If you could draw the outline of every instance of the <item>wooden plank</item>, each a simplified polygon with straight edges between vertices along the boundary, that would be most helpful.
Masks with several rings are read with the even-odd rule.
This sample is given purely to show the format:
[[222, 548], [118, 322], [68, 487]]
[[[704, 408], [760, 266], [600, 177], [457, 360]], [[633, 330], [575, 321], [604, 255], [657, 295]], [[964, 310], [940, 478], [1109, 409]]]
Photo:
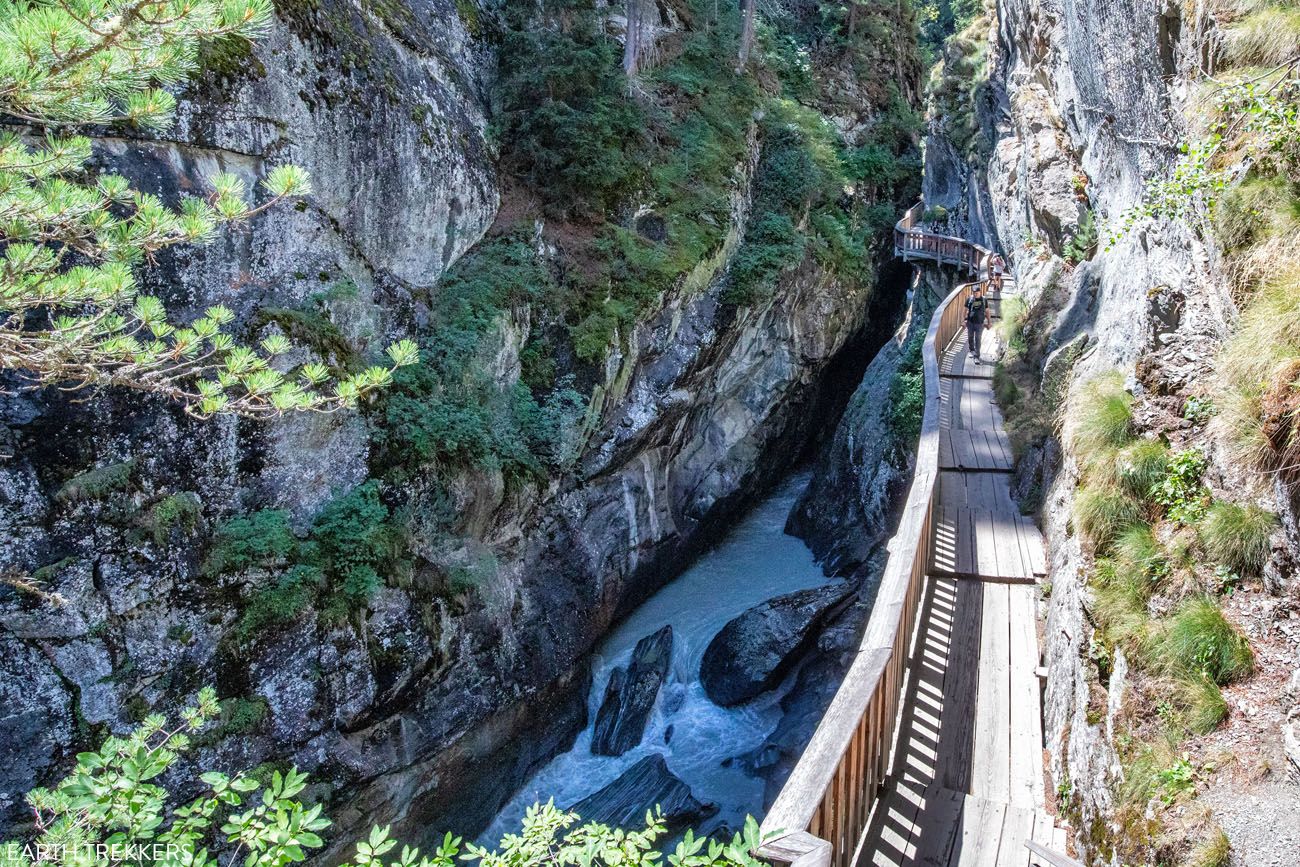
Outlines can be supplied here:
[[982, 622], [983, 595], [986, 589], [985, 584], [969, 581], [950, 581], [955, 590], [954, 619], [952, 642], [943, 689], [943, 705], [940, 722], [936, 762], [936, 782], [942, 786], [963, 793], [970, 791], [971, 769], [971, 753], [975, 730], [975, 715], [972, 711], [976, 701]]
[[1045, 867], [1086, 867], [1083, 863], [1070, 857], [1058, 849], [1046, 847], [1034, 841], [1026, 841], [1026, 847], [1041, 860]]
[[1026, 842], [1031, 840], [1034, 821], [1034, 810], [1008, 804], [1001, 832], [996, 863], [996, 867], [1024, 867], [1026, 860]]
[[913, 863], [916, 852], [914, 833], [917, 815], [920, 810], [919, 799], [905, 796], [896, 789], [891, 788], [884, 793], [878, 802], [863, 848], [865, 863], [878, 867], [890, 867]]
[[1045, 806], [1043, 775], [1041, 712], [1039, 684], [1034, 672], [1039, 660], [1036, 623], [1035, 587], [1009, 587], [1008, 591], [1010, 618], [1010, 740], [1011, 758], [1010, 781], [1011, 786], [1010, 801], [1013, 805], [1040, 810]]
[[966, 797], [962, 794], [942, 787], [933, 787], [926, 792], [925, 812], [918, 814], [916, 832], [917, 842], [916, 864], [928, 867], [947, 867], [959, 832], [961, 812]]
[[1008, 587], [1002, 584], [986, 584], [983, 604], [978, 685], [975, 710], [975, 739], [972, 754], [972, 793], [980, 797], [1002, 802], [1008, 801], [1010, 790], [1010, 729]]
[[962, 812], [960, 835], [950, 856], [949, 864], [953, 867], [995, 867], [1002, 824], [1005, 816], [1005, 805], [981, 798], [966, 797]]

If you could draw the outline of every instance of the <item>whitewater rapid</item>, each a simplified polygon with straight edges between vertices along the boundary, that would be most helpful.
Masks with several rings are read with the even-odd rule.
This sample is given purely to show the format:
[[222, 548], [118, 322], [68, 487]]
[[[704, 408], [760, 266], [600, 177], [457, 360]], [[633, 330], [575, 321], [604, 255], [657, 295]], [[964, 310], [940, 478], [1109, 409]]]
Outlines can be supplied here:
[[[780, 700], [790, 686], [789, 682], [747, 704], [729, 709], [716, 706], [707, 698], [699, 680], [700, 661], [709, 642], [726, 623], [750, 607], [776, 596], [829, 582], [802, 541], [783, 532], [787, 517], [808, 481], [808, 474], [795, 474], [758, 505], [721, 540], [678, 577], [644, 603], [605, 638], [594, 653], [592, 689], [588, 698], [588, 724], [569, 751], [559, 755], [535, 774], [498, 815], [480, 839], [489, 845], [516, 830], [527, 806], [553, 798], [558, 806], [567, 807], [610, 783], [639, 760], [653, 753], [662, 753], [671, 772], [689, 785], [696, 798], [718, 804], [720, 812], [703, 827], [704, 831], [723, 823], [738, 828], [747, 814], [758, 814], [762, 808], [764, 782], [722, 762], [759, 748], [781, 719]], [[628, 665], [635, 643], [666, 625], [673, 627], [672, 662], [640, 744], [620, 757], [594, 756], [590, 750], [595, 719], [613, 668]]]

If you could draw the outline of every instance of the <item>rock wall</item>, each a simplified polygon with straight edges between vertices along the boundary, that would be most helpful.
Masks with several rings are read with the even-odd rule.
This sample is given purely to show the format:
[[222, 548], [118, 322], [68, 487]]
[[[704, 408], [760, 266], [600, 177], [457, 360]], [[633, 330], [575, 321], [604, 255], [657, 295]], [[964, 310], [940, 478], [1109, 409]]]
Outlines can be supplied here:
[[[1186, 133], [1182, 111], [1214, 30], [1202, 6], [1141, 0], [1090, 2], [1070, 0], [999, 0], [989, 28], [990, 64], [975, 106], [986, 144], [974, 152], [961, 154], [947, 139], [942, 125], [932, 125], [926, 148], [926, 195], [955, 211], [955, 220], [970, 236], [1004, 249], [1030, 310], [1026, 325], [1045, 381], [1065, 394], [1071, 384], [1102, 370], [1140, 368], [1128, 383], [1137, 394], [1185, 394], [1210, 380], [1215, 351], [1237, 316], [1216, 269], [1215, 253], [1183, 224], [1167, 220], [1145, 221], [1110, 245], [1109, 232], [1127, 209], [1139, 202], [1145, 180], [1168, 170]], [[1088, 863], [1109, 863], [1104, 842], [1113, 834], [1111, 792], [1122, 773], [1115, 745], [1116, 723], [1128, 686], [1127, 664], [1119, 652], [1103, 690], [1091, 661], [1093, 628], [1086, 580], [1090, 565], [1070, 524], [1078, 469], [1053, 437], [1021, 456], [1016, 484], [1021, 493], [1042, 492], [1041, 520], [1049, 549], [1051, 598], [1042, 637], [1047, 676], [1044, 709], [1051, 775], [1059, 793], [1070, 797], [1078, 850]], [[1082, 262], [1066, 258], [1066, 245], [1082, 228], [1089, 211], [1102, 231]], [[1239, 473], [1216, 453], [1217, 472], [1228, 478]]]
[[[46, 596], [0, 584], [0, 694], [9, 709], [0, 726], [0, 835], [22, 826], [24, 791], [58, 776], [73, 754], [151, 710], [171, 711], [203, 683], [236, 700], [198, 753], [195, 767], [248, 768], [293, 763], [310, 771], [335, 820], [331, 839], [346, 842], [378, 820], [411, 840], [446, 828], [476, 832], [531, 770], [567, 745], [584, 723], [589, 651], [615, 620], [658, 587], [780, 475], [822, 430], [828, 374], [862, 367], [843, 358], [868, 336], [871, 315], [892, 324], [899, 297], [833, 278], [812, 259], [782, 278], [770, 300], [742, 309], [723, 303], [721, 276], [747, 219], [751, 163], [740, 170], [728, 246], [640, 322], [601, 371], [590, 408], [588, 445], [571, 472], [524, 485], [488, 468], [410, 480], [405, 497], [416, 569], [374, 593], [368, 609], [338, 617], [307, 607], [285, 628], [238, 648], [229, 637], [254, 594], [281, 586], [282, 574], [262, 568], [215, 576], [201, 566], [218, 523], [257, 509], [284, 509], [299, 532], [329, 503], [367, 479], [371, 455], [366, 421], [357, 414], [196, 423], [177, 408], [130, 395], [0, 392], [0, 534], [0, 570], [38, 571]], [[250, 53], [222, 53], [187, 94], [178, 126], [167, 140], [106, 138], [98, 143], [103, 162], [170, 198], [209, 170], [234, 170], [252, 183], [270, 164], [292, 160], [312, 171], [317, 192], [302, 208], [279, 208], [206, 248], [165, 258], [149, 279], [182, 315], [219, 300], [256, 334], [260, 308], [316, 304], [351, 345], [372, 349], [424, 327], [439, 276], [477, 241], [497, 217], [501, 183], [487, 136], [489, 53], [473, 36], [479, 24], [472, 3], [428, 0], [408, 5], [365, 0], [281, 1], [272, 35]], [[485, 366], [503, 392], [514, 388], [535, 316], [524, 306], [502, 316]], [[447, 596], [432, 565], [447, 549], [477, 569], [473, 598]], [[452, 508], [463, 534], [451, 540], [424, 532], [437, 508]], [[857, 100], [844, 128], [870, 126], [873, 106]]]

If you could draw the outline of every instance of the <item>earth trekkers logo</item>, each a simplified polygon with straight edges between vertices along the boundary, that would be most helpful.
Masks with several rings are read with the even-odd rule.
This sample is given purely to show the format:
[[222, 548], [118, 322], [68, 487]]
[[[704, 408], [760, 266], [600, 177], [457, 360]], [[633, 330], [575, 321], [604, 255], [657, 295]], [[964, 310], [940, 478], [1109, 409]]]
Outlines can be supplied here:
[[0, 845], [0, 866], [46, 863], [71, 865], [96, 864], [136, 864], [156, 862], [191, 863], [193, 854], [191, 846], [174, 843], [139, 843], [118, 842], [114, 843], [9, 843]]

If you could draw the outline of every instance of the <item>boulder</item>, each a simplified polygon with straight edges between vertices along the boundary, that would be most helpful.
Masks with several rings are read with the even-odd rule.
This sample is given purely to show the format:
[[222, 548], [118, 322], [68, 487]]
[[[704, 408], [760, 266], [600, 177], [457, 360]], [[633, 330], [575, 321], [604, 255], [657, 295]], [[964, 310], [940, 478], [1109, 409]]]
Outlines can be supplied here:
[[702, 659], [700, 675], [702, 684], [709, 699], [722, 706], [733, 706], [750, 700], [776, 685], [800, 657], [803, 649], [815, 639], [818, 628], [844, 604], [854, 591], [853, 586], [842, 581], [779, 596], [751, 608], [728, 623], [711, 641]]
[[640, 743], [649, 716], [668, 671], [673, 643], [672, 626], [666, 626], [659, 631], [640, 640], [635, 647], [628, 669], [618, 668], [612, 673], [596, 718], [591, 749], [595, 755], [620, 756]]
[[653, 754], [637, 762], [615, 781], [567, 808], [578, 813], [583, 821], [593, 821], [613, 827], [637, 829], [643, 826], [646, 812], [657, 806], [661, 809], [670, 832], [685, 829], [713, 816], [718, 810], [717, 805], [697, 800], [686, 784], [670, 772], [662, 755]]

